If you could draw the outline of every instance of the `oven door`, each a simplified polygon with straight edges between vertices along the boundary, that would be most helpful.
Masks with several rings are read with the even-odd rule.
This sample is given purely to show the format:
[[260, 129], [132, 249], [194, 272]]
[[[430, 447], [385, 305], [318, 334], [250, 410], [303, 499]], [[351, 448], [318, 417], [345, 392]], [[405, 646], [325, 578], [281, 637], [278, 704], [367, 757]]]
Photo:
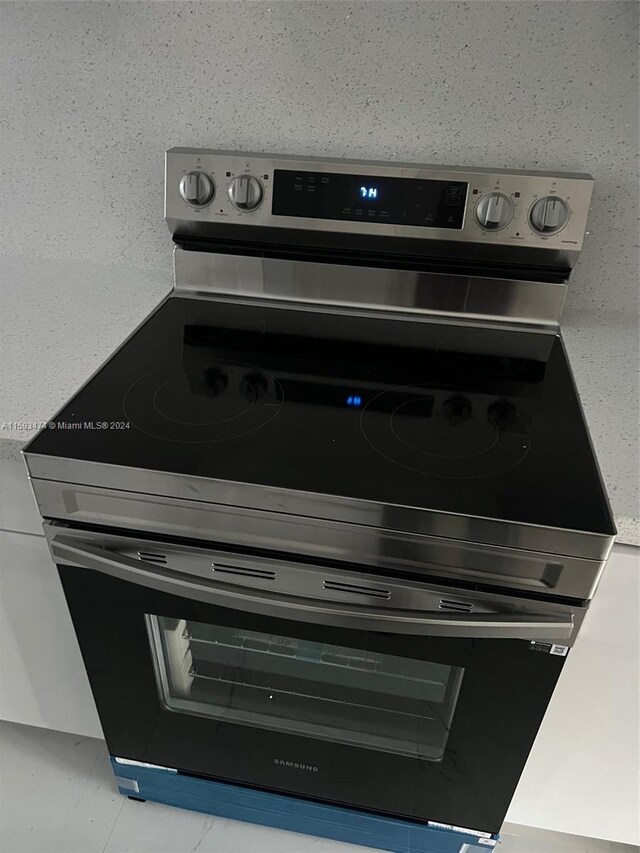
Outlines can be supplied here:
[[563, 665], [575, 622], [570, 607], [425, 584], [419, 581], [132, 537], [80, 530], [54, 523], [46, 525], [110, 752], [117, 757], [174, 768], [189, 773], [417, 820], [429, 820], [497, 833]]

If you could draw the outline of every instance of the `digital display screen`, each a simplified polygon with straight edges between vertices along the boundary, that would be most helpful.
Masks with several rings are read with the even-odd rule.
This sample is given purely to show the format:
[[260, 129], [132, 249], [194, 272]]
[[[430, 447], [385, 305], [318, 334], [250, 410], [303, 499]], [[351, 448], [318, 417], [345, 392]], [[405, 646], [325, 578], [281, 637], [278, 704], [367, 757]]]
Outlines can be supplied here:
[[377, 201], [379, 193], [377, 186], [371, 186], [361, 185], [358, 192], [359, 199], [369, 201]]
[[392, 177], [383, 177], [276, 169], [274, 175], [272, 215], [283, 216], [399, 224], [413, 226], [459, 229], [463, 227], [468, 184], [464, 182]]

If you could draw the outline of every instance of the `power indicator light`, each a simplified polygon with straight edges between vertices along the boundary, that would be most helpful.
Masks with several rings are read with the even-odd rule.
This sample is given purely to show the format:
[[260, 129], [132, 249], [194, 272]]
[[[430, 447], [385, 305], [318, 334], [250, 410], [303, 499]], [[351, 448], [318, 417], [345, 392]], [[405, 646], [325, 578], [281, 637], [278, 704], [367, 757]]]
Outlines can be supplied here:
[[350, 407], [354, 407], [356, 408], [361, 407], [362, 403], [362, 396], [350, 395], [346, 399], [346, 405]]

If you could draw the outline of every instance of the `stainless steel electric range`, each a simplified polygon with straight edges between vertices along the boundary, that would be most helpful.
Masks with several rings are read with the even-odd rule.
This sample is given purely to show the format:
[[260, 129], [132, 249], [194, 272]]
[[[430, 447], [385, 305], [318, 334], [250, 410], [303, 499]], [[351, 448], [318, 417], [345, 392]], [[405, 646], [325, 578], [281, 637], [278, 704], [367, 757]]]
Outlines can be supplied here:
[[616, 533], [559, 329], [569, 274], [581, 251], [593, 182], [589, 176], [299, 158], [178, 148], [166, 158], [166, 219], [175, 243], [175, 289], [24, 451], [54, 560], [57, 564], [120, 788], [125, 793], [400, 850], [445, 850], [421, 831], [465, 827], [486, 845], [493, 844], [559, 677], [598, 583]]

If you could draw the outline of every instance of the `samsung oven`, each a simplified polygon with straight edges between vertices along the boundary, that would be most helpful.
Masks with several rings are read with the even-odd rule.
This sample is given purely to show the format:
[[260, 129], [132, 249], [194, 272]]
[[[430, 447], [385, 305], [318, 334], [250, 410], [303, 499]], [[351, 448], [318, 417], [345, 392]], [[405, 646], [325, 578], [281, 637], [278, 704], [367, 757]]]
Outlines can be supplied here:
[[562, 669], [598, 583], [616, 532], [559, 329], [567, 282], [582, 247], [593, 182], [590, 176], [341, 161], [181, 148], [166, 152], [165, 216], [174, 241], [175, 289], [24, 450], [31, 482], [72, 616], [120, 791], [132, 796], [405, 853], [452, 853], [493, 846]]
[[118, 759], [171, 768], [175, 771], [414, 820], [430, 820], [497, 833], [566, 658], [568, 639], [581, 615], [575, 607], [422, 582], [414, 577], [267, 556], [75, 528], [51, 521], [45, 527], [68, 603], [110, 753]]

